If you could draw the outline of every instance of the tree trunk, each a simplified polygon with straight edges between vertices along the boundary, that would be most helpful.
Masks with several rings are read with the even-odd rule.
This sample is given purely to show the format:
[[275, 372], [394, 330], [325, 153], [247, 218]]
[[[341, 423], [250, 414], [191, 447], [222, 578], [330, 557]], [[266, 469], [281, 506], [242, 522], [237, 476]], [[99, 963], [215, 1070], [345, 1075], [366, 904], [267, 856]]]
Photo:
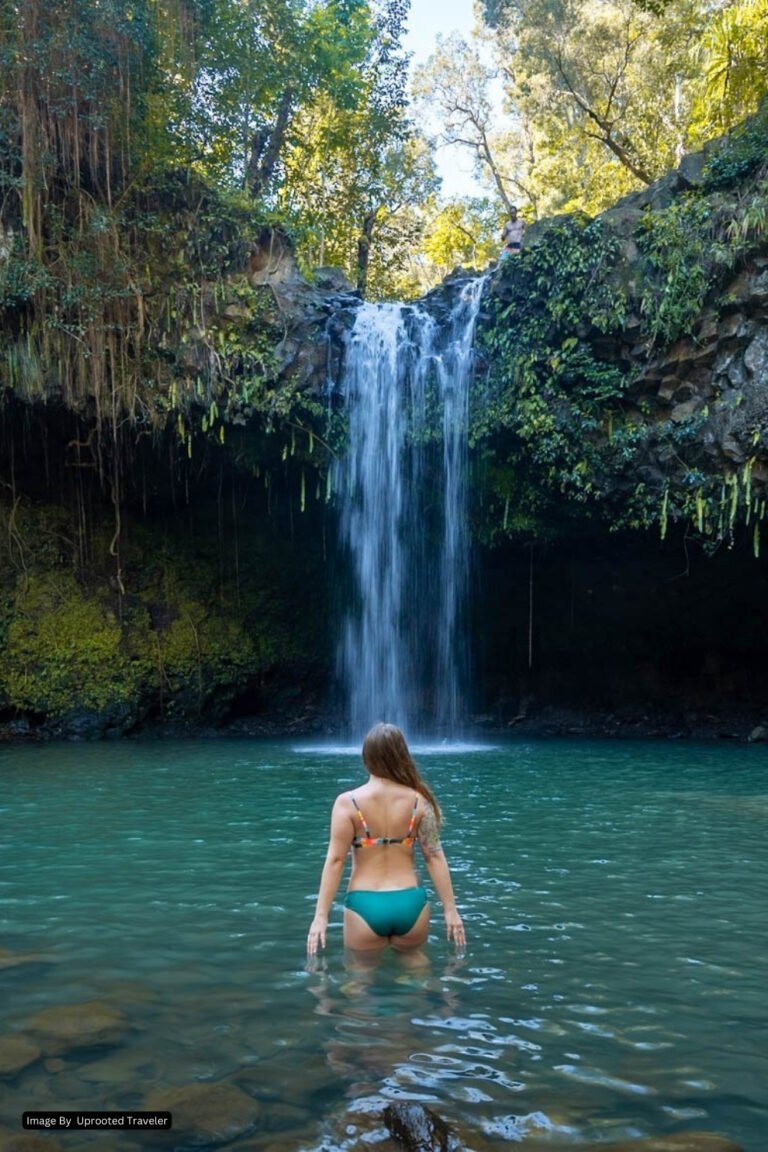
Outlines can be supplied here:
[[273, 176], [282, 148], [293, 109], [294, 89], [289, 85], [281, 97], [273, 127], [260, 129], [255, 132], [251, 140], [250, 155], [247, 162], [245, 181], [247, 190], [254, 199], [258, 198], [268, 186]]
[[359, 294], [364, 297], [366, 292], [371, 245], [378, 209], [374, 208], [365, 215], [358, 241], [356, 287]]

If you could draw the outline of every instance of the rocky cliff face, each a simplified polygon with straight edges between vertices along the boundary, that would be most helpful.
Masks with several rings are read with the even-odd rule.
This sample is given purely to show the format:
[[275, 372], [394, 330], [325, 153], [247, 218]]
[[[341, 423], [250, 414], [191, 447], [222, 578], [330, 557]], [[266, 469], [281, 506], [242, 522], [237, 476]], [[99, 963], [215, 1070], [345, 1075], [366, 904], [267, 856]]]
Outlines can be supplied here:
[[[650, 402], [643, 416], [655, 422], [666, 420], [679, 424], [698, 416], [698, 438], [703, 456], [719, 471], [751, 462], [752, 482], [762, 488], [768, 481], [768, 236], [761, 229], [731, 267], [722, 250], [723, 237], [737, 217], [744, 190], [737, 188], [726, 194], [719, 190], [707, 194], [705, 180], [707, 153], [687, 158], [682, 167], [647, 190], [627, 198], [600, 217], [604, 230], [620, 240], [620, 257], [613, 274], [627, 285], [627, 315], [610, 348], [604, 341], [600, 351], [621, 363], [634, 379], [633, 394]], [[712, 283], [688, 332], [667, 343], [642, 329], [642, 278], [647, 272], [638, 236], [651, 230], [654, 212], [663, 218], [685, 196], [701, 195], [709, 226], [703, 234], [699, 258]], [[658, 460], [662, 470], [667, 463], [662, 451]]]
[[502, 263], [490, 279], [486, 323], [479, 336], [486, 357], [484, 389], [491, 415], [478, 418], [479, 435], [493, 444], [497, 459], [506, 460], [507, 481], [497, 483], [496, 504], [525, 488], [558, 502], [538, 519], [541, 528], [560, 516], [565, 502], [579, 516], [579, 507], [619, 528], [686, 527], [713, 546], [733, 539], [734, 531], [748, 528], [753, 552], [759, 553], [768, 485], [768, 163], [764, 133], [765, 109], [755, 125], [693, 157], [653, 186], [626, 198], [594, 220], [571, 217], [545, 221], [531, 228], [522, 255]]
[[[742, 139], [718, 141], [699, 154], [686, 157], [679, 168], [645, 190], [627, 197], [588, 225], [587, 245], [601, 252], [590, 275], [615, 308], [615, 323], [596, 323], [587, 306], [554, 324], [558, 345], [585, 347], [598, 365], [614, 367], [621, 378], [620, 396], [603, 398], [604, 434], [612, 436], [617, 420], [633, 429], [632, 482], [639, 476], [661, 503], [663, 490], [706, 488], [707, 480], [731, 487], [738, 475], [739, 502], [759, 507], [768, 486], [768, 242], [765, 156], [749, 154], [752, 170], [746, 180], [713, 179], [713, 166], [736, 147], [738, 161], [744, 150]], [[250, 285], [269, 290], [284, 333], [278, 347], [280, 374], [310, 392], [322, 392], [330, 379], [338, 379], [345, 338], [359, 302], [347, 281], [335, 270], [320, 270], [311, 284], [298, 273], [290, 246], [266, 233], [254, 247], [249, 266]], [[557, 218], [529, 228], [524, 261], [509, 261], [490, 271], [485, 327], [510, 323], [499, 318], [505, 307], [517, 308], [532, 282], [548, 278], [546, 248], [555, 230], [571, 227], [585, 229], [585, 222]], [[417, 304], [438, 317], [448, 311], [457, 286], [469, 273], [460, 270]], [[629, 484], [618, 465], [612, 482], [619, 493]], [[572, 394], [582, 386], [577, 372], [567, 383]], [[683, 517], [683, 500], [676, 510]]]
[[[768, 717], [766, 547], [760, 552], [768, 483], [768, 257], [764, 138], [744, 157], [715, 149], [592, 221], [556, 219], [531, 228], [523, 256], [488, 272], [473, 402], [473, 526], [479, 550], [472, 618], [476, 716], [497, 727], [534, 725], [552, 709], [603, 718], [605, 730], [721, 731], [742, 736]], [[230, 246], [241, 253], [224, 278], [137, 297], [124, 336], [145, 358], [124, 395], [86, 368], [70, 393], [54, 370], [19, 354], [16, 386], [0, 412], [3, 486], [0, 503], [0, 730], [101, 736], [154, 725], [236, 723], [251, 731], [332, 726], [334, 527], [326, 480], [335, 440], [316, 446], [326, 433], [328, 380], [339, 380], [347, 336], [361, 300], [332, 268], [302, 277], [286, 238], [265, 230]], [[470, 272], [461, 271], [417, 305], [440, 317]], [[7, 328], [21, 322], [23, 301]]]
[[[352, 324], [360, 299], [341, 270], [329, 267], [316, 269], [311, 282], [299, 272], [292, 246], [282, 234], [265, 229], [254, 238], [248, 261], [247, 281], [254, 290], [267, 290], [273, 306], [273, 320], [283, 326], [283, 335], [275, 349], [278, 376], [310, 392], [323, 393], [329, 380], [338, 378], [345, 333]], [[241, 319], [249, 320], [246, 310], [241, 313]]]

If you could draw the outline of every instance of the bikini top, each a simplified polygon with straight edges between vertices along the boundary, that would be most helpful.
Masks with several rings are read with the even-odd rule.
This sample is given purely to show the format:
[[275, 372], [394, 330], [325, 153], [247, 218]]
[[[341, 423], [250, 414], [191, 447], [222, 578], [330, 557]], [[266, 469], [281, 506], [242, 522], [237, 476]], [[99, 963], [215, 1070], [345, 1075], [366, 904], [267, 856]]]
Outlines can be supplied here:
[[356, 835], [352, 842], [352, 848], [367, 848], [382, 845], [401, 844], [409, 848], [415, 843], [414, 828], [418, 805], [418, 795], [415, 795], [411, 816], [406, 835], [402, 837], [387, 837], [373, 838], [371, 834], [364, 816], [355, 799], [354, 795], [349, 795], [360, 819], [363, 836]]

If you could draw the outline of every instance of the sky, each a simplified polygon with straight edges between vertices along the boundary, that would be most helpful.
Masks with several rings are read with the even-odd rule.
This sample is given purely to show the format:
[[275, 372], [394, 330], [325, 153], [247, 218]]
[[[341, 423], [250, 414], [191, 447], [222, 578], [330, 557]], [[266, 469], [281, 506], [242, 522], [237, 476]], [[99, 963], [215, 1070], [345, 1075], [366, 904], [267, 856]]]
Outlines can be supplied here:
[[[447, 37], [455, 30], [468, 39], [475, 22], [473, 0], [411, 0], [407, 34], [404, 41], [404, 48], [413, 54], [412, 67], [425, 62], [434, 49], [437, 34]], [[483, 190], [472, 173], [472, 162], [464, 150], [443, 148], [437, 151], [438, 174], [442, 177], [442, 192], [445, 197], [468, 195], [483, 195]]]

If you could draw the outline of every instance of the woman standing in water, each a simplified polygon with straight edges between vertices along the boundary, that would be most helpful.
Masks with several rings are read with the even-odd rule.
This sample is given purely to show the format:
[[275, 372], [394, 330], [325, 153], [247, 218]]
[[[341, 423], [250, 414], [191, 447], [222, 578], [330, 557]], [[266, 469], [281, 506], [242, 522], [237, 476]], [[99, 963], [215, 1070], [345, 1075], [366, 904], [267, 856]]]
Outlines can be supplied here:
[[416, 768], [402, 732], [392, 724], [377, 724], [364, 739], [362, 757], [370, 778], [360, 789], [338, 795], [332, 810], [329, 846], [321, 877], [315, 915], [308, 933], [307, 947], [310, 957], [326, 944], [328, 917], [341, 880], [347, 856], [352, 849], [352, 868], [345, 901], [344, 945], [354, 952], [377, 952], [389, 945], [401, 953], [418, 949], [428, 939], [429, 909], [426, 890], [419, 885], [414, 864], [414, 845], [418, 841], [429, 873], [444, 910], [447, 934], [461, 950], [465, 944], [464, 927], [456, 906], [450, 872], [439, 838], [441, 814], [438, 802]]

